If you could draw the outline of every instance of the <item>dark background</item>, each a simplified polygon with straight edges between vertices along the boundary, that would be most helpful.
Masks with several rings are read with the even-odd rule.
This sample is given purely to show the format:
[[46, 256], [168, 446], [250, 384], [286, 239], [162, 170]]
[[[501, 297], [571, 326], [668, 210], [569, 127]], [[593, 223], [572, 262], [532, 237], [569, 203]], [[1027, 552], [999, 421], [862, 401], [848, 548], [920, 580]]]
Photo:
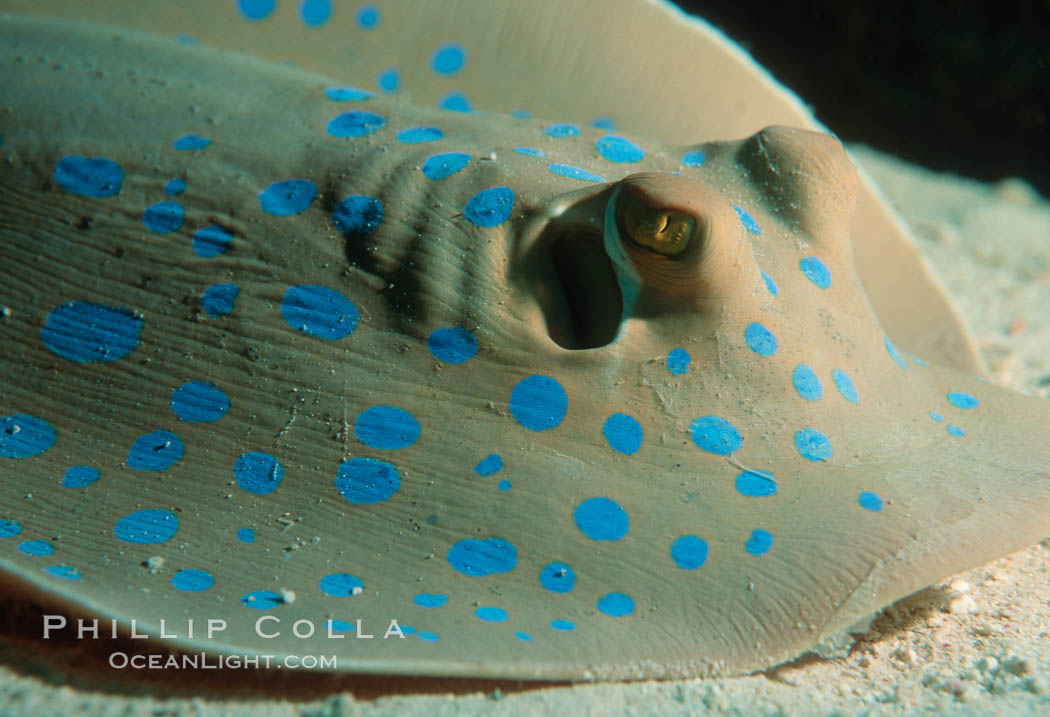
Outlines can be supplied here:
[[845, 141], [862, 142], [920, 165], [988, 181], [1021, 175], [1046, 197], [1050, 197], [1050, 0], [958, 0], [899, 2], [864, 2], [860, 0], [761, 1], [757, 0], [674, 0], [683, 10], [703, 17], [749, 51], [754, 58], [807, 103], [819, 119]]

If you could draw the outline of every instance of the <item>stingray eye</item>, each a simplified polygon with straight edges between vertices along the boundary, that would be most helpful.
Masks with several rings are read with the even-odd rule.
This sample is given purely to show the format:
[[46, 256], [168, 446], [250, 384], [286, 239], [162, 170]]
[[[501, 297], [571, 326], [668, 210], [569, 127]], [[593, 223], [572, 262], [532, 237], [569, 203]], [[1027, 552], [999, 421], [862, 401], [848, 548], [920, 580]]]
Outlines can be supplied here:
[[652, 206], [638, 191], [631, 187], [624, 187], [617, 200], [616, 212], [618, 228], [622, 235], [638, 246], [667, 257], [675, 257], [681, 255], [689, 246], [696, 231], [696, 220], [689, 214], [681, 211], [660, 206]]

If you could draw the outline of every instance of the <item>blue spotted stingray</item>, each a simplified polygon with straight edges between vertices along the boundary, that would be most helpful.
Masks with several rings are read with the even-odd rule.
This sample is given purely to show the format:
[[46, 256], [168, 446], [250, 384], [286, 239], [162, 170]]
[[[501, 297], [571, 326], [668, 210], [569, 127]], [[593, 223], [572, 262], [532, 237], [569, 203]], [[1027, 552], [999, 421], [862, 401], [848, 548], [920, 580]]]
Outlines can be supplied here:
[[[689, 109], [743, 92], [770, 122], [814, 123], [713, 32], [654, 3], [549, 4], [350, 4], [244, 0], [163, 6], [150, 15], [55, 2], [10, 9], [110, 22], [126, 29], [20, 15], [0, 15], [0, 51], [13, 70], [0, 78], [9, 109], [0, 114], [3, 313], [0, 328], [0, 566], [6, 582], [183, 647], [220, 653], [337, 654], [339, 671], [581, 680], [752, 672], [825, 647], [896, 598], [1043, 537], [1049, 497], [1046, 405], [985, 382], [966, 333], [889, 215], [833, 137], [799, 128], [755, 126], [744, 140]], [[573, 43], [585, 18], [598, 60], [613, 28], [656, 22], [669, 63], [685, 41], [730, 63], [704, 99], [682, 94], [678, 112], [644, 113], [647, 82], [630, 95], [583, 67], [559, 85], [560, 54], [517, 83], [484, 50], [511, 40], [526, 53], [558, 20]], [[912, 311], [901, 310], [900, 281], [910, 281]], [[300, 52], [300, 68], [282, 64], [284, 48]], [[358, 52], [348, 71], [330, 53]], [[211, 48], [200, 39], [254, 52], [255, 56]], [[587, 77], [595, 92], [569, 91]], [[756, 121], [745, 107], [736, 129]]]

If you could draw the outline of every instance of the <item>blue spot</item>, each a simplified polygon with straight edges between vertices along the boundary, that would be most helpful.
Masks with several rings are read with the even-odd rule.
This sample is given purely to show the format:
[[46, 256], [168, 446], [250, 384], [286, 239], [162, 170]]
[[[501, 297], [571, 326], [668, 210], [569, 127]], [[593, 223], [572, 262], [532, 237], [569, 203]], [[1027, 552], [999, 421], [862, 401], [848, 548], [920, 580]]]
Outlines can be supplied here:
[[861, 507], [867, 510], [874, 511], [881, 511], [885, 504], [884, 500], [878, 495], [872, 492], [865, 491], [860, 493], [858, 498], [858, 502]]
[[946, 430], [951, 435], [955, 437], [961, 437], [965, 436], [965, 431], [961, 427], [954, 425], [949, 425]]
[[832, 444], [825, 434], [815, 429], [807, 428], [797, 431], [794, 441], [796, 448], [801, 456], [812, 461], [828, 461], [832, 456]]
[[559, 562], [552, 562], [545, 566], [540, 573], [539, 580], [542, 586], [552, 593], [562, 594], [570, 592], [573, 588], [575, 584], [576, 576], [573, 570], [566, 564]]
[[272, 591], [264, 591], [253, 591], [242, 596], [240, 600], [242, 606], [248, 608], [259, 610], [267, 610], [274, 609], [282, 605], [284, 602], [280, 595]]
[[429, 609], [438, 608], [444, 606], [448, 601], [448, 597], [443, 594], [438, 594], [420, 593], [413, 598], [413, 602], [417, 605]]
[[311, 285], [291, 286], [283, 296], [281, 307], [282, 316], [292, 328], [318, 338], [333, 341], [349, 336], [355, 329], [360, 315], [355, 305], [341, 293], [327, 287]]
[[321, 591], [327, 595], [337, 597], [350, 597], [363, 591], [364, 587], [364, 583], [357, 577], [347, 573], [335, 573], [324, 576], [319, 582], [318, 586]]
[[399, 131], [396, 136], [398, 141], [411, 144], [418, 143], [422, 143], [439, 140], [443, 138], [444, 134], [442, 130], [436, 127], [417, 127]]
[[498, 489], [501, 491], [507, 491], [511, 489], [511, 485], [510, 481], [506, 480], [501, 480], [498, 484]]
[[486, 477], [495, 473], [501, 470], [503, 466], [503, 462], [501, 458], [498, 454], [491, 454], [476, 464], [474, 469], [477, 474], [482, 477]]
[[616, 128], [615, 122], [611, 117], [601, 116], [592, 120], [591, 126], [596, 128], [612, 130]]
[[747, 345], [752, 351], [761, 356], [766, 357], [770, 356], [776, 353], [778, 347], [778, 343], [774, 334], [762, 324], [757, 322], [752, 322], [747, 328], [745, 332], [745, 341]]
[[464, 213], [467, 219], [479, 227], [495, 227], [507, 220], [510, 216], [513, 208], [515, 197], [513, 192], [509, 187], [500, 186], [481, 191], [473, 196], [465, 206]]
[[258, 21], [262, 20], [269, 16], [275, 8], [276, 0], [238, 0], [238, 7], [242, 15], [249, 20]]
[[825, 264], [817, 257], [810, 256], [804, 258], [799, 262], [799, 266], [804, 276], [821, 289], [827, 289], [831, 286], [832, 280], [831, 273]]
[[614, 592], [607, 594], [597, 601], [597, 609], [610, 617], [619, 618], [631, 615], [635, 609], [635, 604], [632, 598], [623, 593]]
[[202, 137], [192, 134], [188, 134], [176, 139], [173, 143], [174, 149], [180, 151], [200, 150], [206, 148], [212, 143], [211, 139]]
[[529, 147], [515, 147], [513, 151], [521, 155], [539, 158], [542, 158], [546, 156], [545, 152], [541, 149]]
[[118, 360], [128, 355], [137, 347], [143, 321], [128, 309], [78, 301], [63, 303], [50, 312], [40, 333], [41, 339], [47, 349], [59, 356], [75, 362], [108, 362]]
[[420, 631], [418, 634], [418, 637], [423, 640], [429, 642], [436, 642], [439, 640], [439, 636], [436, 633]]
[[453, 327], [438, 329], [432, 332], [428, 338], [427, 345], [432, 356], [439, 361], [454, 364], [461, 364], [472, 358], [478, 350], [477, 340], [469, 330], [463, 328]]
[[[353, 631], [356, 627], [351, 623], [337, 619], [329, 619], [326, 623], [328, 630], [333, 633], [344, 633]], [[404, 634], [412, 634], [405, 628], [409, 626], [401, 625], [399, 626]]]
[[21, 533], [22, 529], [21, 525], [15, 521], [5, 520], [0, 520], [0, 539], [4, 539], [13, 537]]
[[669, 371], [673, 376], [679, 376], [685, 373], [689, 370], [691, 361], [691, 356], [688, 351], [683, 348], [676, 348], [669, 353], [666, 360], [666, 364]]
[[455, 44], [447, 44], [438, 48], [433, 55], [431, 59], [431, 66], [434, 72], [443, 75], [449, 75], [454, 74], [460, 71], [465, 63], [466, 59], [466, 53], [462, 46]]
[[811, 401], [817, 401], [823, 397], [823, 387], [819, 378], [810, 366], [806, 364], [800, 364], [794, 369], [793, 376], [793, 385], [800, 396], [806, 400]]
[[468, 97], [463, 92], [450, 92], [443, 96], [438, 103], [438, 108], [443, 110], [467, 113], [472, 112], [472, 106]]
[[177, 590], [185, 592], [200, 592], [209, 589], [214, 583], [214, 577], [206, 571], [197, 569], [185, 569], [177, 571], [172, 577], [171, 582], [172, 586]]
[[335, 485], [339, 493], [351, 504], [368, 504], [386, 501], [400, 489], [400, 476], [395, 466], [387, 462], [372, 458], [356, 457], [344, 462], [340, 465], [335, 480]]
[[213, 284], [206, 289], [201, 299], [202, 307], [208, 315], [214, 318], [229, 315], [233, 311], [236, 299], [240, 290], [236, 284]]
[[644, 150], [625, 138], [613, 135], [608, 135], [596, 141], [596, 147], [599, 154], [608, 161], [616, 163], [633, 163], [641, 161], [645, 156]]
[[388, 68], [378, 72], [376, 78], [377, 86], [381, 91], [389, 93], [395, 92], [400, 87], [400, 72], [395, 68]]
[[508, 618], [507, 612], [500, 607], [483, 606], [475, 609], [475, 616], [479, 619], [489, 622], [505, 622]]
[[854, 404], [859, 404], [859, 394], [853, 381], [847, 373], [838, 369], [834, 369], [832, 373], [834, 385], [845, 400]]
[[765, 497], [777, 494], [777, 486], [775, 478], [772, 473], [757, 469], [751, 469], [740, 473], [737, 477], [735, 485], [738, 492], [745, 496], [752, 497]]
[[638, 451], [642, 443], [643, 433], [641, 424], [631, 416], [621, 413], [614, 413], [606, 420], [603, 426], [603, 434], [612, 448], [621, 453], [628, 455], [632, 455]]
[[236, 535], [239, 540], [245, 543], [254, 543], [255, 539], [255, 530], [248, 528], [241, 528], [237, 530]]
[[605, 182], [604, 178], [589, 171], [568, 165], [555, 163], [548, 166], [549, 171], [556, 174], [577, 180], [593, 182]]
[[48, 422], [30, 415], [18, 413], [0, 417], [0, 458], [12, 458], [17, 459], [33, 457], [42, 454], [51, 448], [57, 439], [55, 428]]
[[82, 575], [78, 570], [70, 566], [62, 565], [57, 566], [50, 566], [45, 568], [45, 572], [55, 577], [67, 580], [76, 580], [81, 579]]
[[375, 97], [374, 93], [353, 87], [347, 86], [335, 86], [326, 88], [324, 92], [327, 98], [333, 101], [362, 101]]
[[570, 621], [562, 619], [558, 619], [551, 621], [550, 626], [554, 629], [560, 631], [567, 632], [575, 630], [575, 625]]
[[472, 577], [478, 577], [492, 574], [509, 572], [515, 568], [517, 563], [517, 550], [512, 544], [502, 538], [492, 537], [483, 540], [465, 539], [457, 542], [449, 549], [446, 558], [450, 565], [459, 572]]
[[233, 469], [234, 476], [239, 487], [244, 491], [258, 495], [265, 495], [271, 493], [279, 486], [283, 479], [284, 471], [282, 464], [272, 455], [261, 452], [248, 452], [243, 454], [235, 461]]
[[521, 119], [529, 118], [533, 116], [531, 112], [524, 110], [517, 109], [519, 110], [511, 110], [507, 113], [511, 116], [516, 118]]
[[95, 158], [73, 155], [66, 155], [55, 165], [54, 176], [58, 185], [69, 192], [77, 195], [98, 198], [113, 196], [120, 192], [124, 175], [120, 165], [111, 160], [99, 157]]
[[949, 402], [953, 405], [961, 409], [967, 410], [976, 408], [979, 404], [979, 399], [971, 394], [962, 392], [951, 392], [945, 395]]
[[69, 467], [65, 472], [62, 483], [62, 487], [71, 488], [83, 488], [97, 481], [100, 477], [100, 473], [98, 469], [91, 466], [83, 465]]
[[192, 248], [195, 254], [202, 258], [209, 258], [220, 255], [226, 252], [233, 240], [232, 232], [218, 225], [210, 225], [197, 231], [193, 237]]
[[307, 209], [315, 198], [317, 193], [316, 185], [311, 181], [306, 179], [292, 179], [273, 183], [263, 190], [259, 195], [260, 206], [263, 211], [276, 216], [287, 216], [299, 213]]
[[324, 24], [330, 19], [332, 8], [330, 0], [302, 0], [300, 7], [300, 15], [303, 21], [307, 26], [314, 27], [318, 27]]
[[568, 398], [561, 384], [552, 378], [540, 375], [532, 375], [522, 380], [514, 386], [511, 392], [509, 407], [514, 419], [525, 428], [535, 431], [544, 431], [558, 426], [566, 415]]
[[434, 155], [428, 158], [421, 167], [421, 171], [428, 179], [435, 180], [443, 179], [465, 168], [471, 160], [471, 155], [459, 152], [453, 152]]
[[22, 542], [17, 549], [24, 554], [32, 556], [45, 556], [54, 553], [54, 546], [46, 540], [32, 540]]
[[756, 235], [761, 233], [761, 228], [758, 222], [746, 211], [742, 208], [734, 204], [732, 205], [745, 229], [748, 232]]
[[945, 420], [943, 415], [933, 411], [930, 411], [929, 414], [932, 419], [937, 422], [942, 422]]
[[702, 165], [706, 162], [706, 157], [705, 153], [699, 150], [686, 152], [681, 158], [681, 163], [687, 167], [698, 167]]
[[332, 213], [333, 222], [338, 229], [347, 234], [364, 234], [375, 230], [380, 224], [384, 215], [384, 206], [380, 200], [369, 196], [361, 195], [350, 195], [337, 204]]
[[696, 445], [703, 450], [720, 455], [727, 455], [742, 447], [742, 437], [737, 428], [723, 418], [713, 415], [709, 415], [693, 420], [690, 426], [692, 438]]
[[226, 394], [207, 381], [191, 381], [183, 384], [173, 391], [170, 406], [180, 420], [188, 422], [211, 422], [223, 417], [230, 407], [229, 399]]
[[351, 111], [339, 115], [330, 121], [327, 126], [328, 133], [335, 137], [346, 138], [354, 138], [368, 135], [379, 130], [385, 126], [386, 120], [381, 116], [372, 112], [360, 111]]
[[413, 415], [401, 409], [380, 404], [367, 409], [358, 415], [354, 430], [356, 437], [363, 443], [375, 449], [395, 450], [405, 448], [415, 443], [420, 434], [421, 426]]
[[579, 128], [575, 125], [571, 124], [553, 124], [548, 126], [542, 131], [550, 137], [557, 138], [572, 137], [579, 136], [580, 132]]
[[184, 192], [187, 186], [186, 181], [180, 178], [174, 178], [166, 183], [163, 190], [166, 195], [173, 196], [179, 196]]
[[175, 434], [162, 430], [158, 430], [139, 437], [130, 448], [126, 459], [127, 465], [134, 470], [164, 471], [180, 459], [184, 451], [183, 443]]
[[173, 537], [179, 528], [179, 519], [174, 513], [168, 510], [156, 509], [144, 509], [129, 514], [117, 521], [114, 528], [115, 535], [121, 541], [139, 544], [153, 544], [165, 542]]
[[523, 642], [531, 642], [533, 638], [530, 634], [519, 631], [515, 631], [514, 635], [517, 639]]
[[628, 515], [621, 506], [610, 498], [602, 496], [588, 499], [582, 502], [574, 512], [574, 519], [577, 526], [586, 536], [594, 540], [603, 541], [612, 541], [622, 539], [629, 531], [629, 519]]
[[765, 271], [760, 271], [768, 291], [772, 296], [777, 297], [779, 296], [779, 290], [777, 285], [773, 279]]
[[708, 552], [708, 545], [706, 541], [694, 535], [686, 535], [675, 540], [670, 549], [671, 556], [676, 565], [683, 570], [693, 570], [702, 566], [706, 563]]
[[903, 357], [891, 341], [887, 335], [884, 342], [886, 348], [892, 360], [898, 364], [903, 369], [907, 369], [907, 363]]
[[185, 218], [185, 213], [182, 205], [177, 202], [169, 200], [157, 203], [147, 207], [143, 214], [143, 221], [147, 228], [155, 233], [164, 234], [177, 230], [183, 225]]
[[925, 367], [929, 367], [931, 365], [925, 361], [910, 354], [906, 354], [908, 358], [909, 358], [915, 363], [921, 366]]
[[756, 529], [751, 534], [745, 545], [745, 550], [750, 554], [758, 556], [768, 553], [773, 544], [773, 536], [767, 531], [760, 529]]
[[363, 29], [370, 30], [376, 27], [380, 20], [380, 11], [373, 4], [364, 4], [359, 7], [356, 15], [356, 19], [359, 26]]

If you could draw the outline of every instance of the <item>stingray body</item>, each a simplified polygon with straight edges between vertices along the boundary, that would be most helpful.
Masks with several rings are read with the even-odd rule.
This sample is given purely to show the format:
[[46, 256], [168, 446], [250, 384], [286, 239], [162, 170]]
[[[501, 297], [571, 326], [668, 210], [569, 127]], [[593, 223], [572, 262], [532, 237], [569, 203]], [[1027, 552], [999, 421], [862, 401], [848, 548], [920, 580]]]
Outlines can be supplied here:
[[[4, 63], [0, 189], [4, 318], [0, 325], [0, 569], [48, 595], [184, 647], [220, 653], [334, 654], [339, 671], [569, 679], [663, 677], [748, 671], [774, 665], [827, 642], [899, 596], [1044, 536], [1048, 501], [1047, 406], [951, 368], [935, 368], [894, 347], [854, 269], [851, 236], [859, 180], [839, 144], [827, 135], [775, 126], [741, 140], [679, 145], [582, 123], [425, 107], [259, 59], [108, 27], [8, 15], [0, 23]], [[428, 60], [439, 74], [468, 61], [462, 49], [441, 48]], [[940, 343], [946, 364], [971, 365], [964, 338]]]

